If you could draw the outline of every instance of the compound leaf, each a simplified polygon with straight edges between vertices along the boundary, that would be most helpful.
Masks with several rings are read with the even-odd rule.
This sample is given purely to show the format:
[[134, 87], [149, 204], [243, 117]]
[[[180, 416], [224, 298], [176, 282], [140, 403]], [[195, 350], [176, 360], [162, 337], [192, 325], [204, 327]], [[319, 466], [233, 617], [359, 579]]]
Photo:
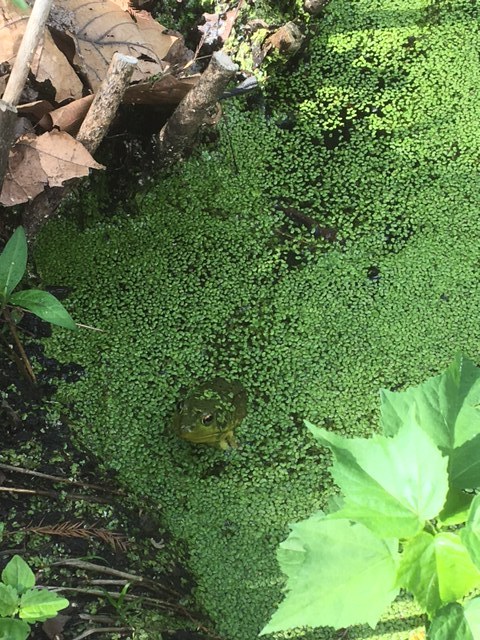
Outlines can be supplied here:
[[292, 526], [292, 531], [286, 541], [281, 544], [277, 554], [282, 571], [287, 575], [287, 595], [261, 633], [265, 634], [301, 626], [331, 626], [337, 629], [351, 625], [367, 623], [374, 627], [385, 609], [399, 593], [395, 585], [398, 558], [397, 541], [381, 540], [363, 525], [344, 520], [332, 519], [320, 513]]
[[414, 538], [406, 543], [401, 558], [398, 574], [399, 585], [411, 591], [420, 605], [426, 610], [427, 614], [431, 617], [439, 610], [442, 605], [456, 600], [463, 597], [480, 584], [480, 572], [473, 563], [466, 548], [462, 544], [460, 537], [456, 534], [448, 532], [432, 535], [426, 532], [422, 532]]
[[21, 596], [19, 615], [22, 619], [28, 622], [42, 622], [57, 615], [58, 611], [65, 608], [69, 605], [69, 601], [46, 589], [31, 589]]
[[448, 489], [447, 460], [431, 440], [411, 418], [392, 438], [377, 436], [370, 439], [346, 439], [306, 422], [307, 426], [319, 442], [333, 451], [335, 460], [331, 473], [344, 495], [344, 506], [330, 517], [347, 518], [362, 523], [383, 538], [406, 538], [414, 536], [423, 529], [425, 521], [436, 517], [443, 507]]
[[393, 392], [383, 389], [381, 393], [381, 421], [384, 433], [393, 436], [409, 418], [412, 410], [417, 422], [430, 437], [436, 445], [445, 450], [450, 450], [461, 445], [480, 432], [480, 369], [470, 360], [459, 355], [443, 374], [431, 378], [419, 385], [400, 392]]
[[10, 297], [10, 303], [28, 310], [47, 322], [69, 329], [76, 330], [77, 326], [61, 302], [54, 296], [48, 292], [36, 289], [17, 292]]
[[5, 584], [14, 587], [20, 595], [35, 585], [35, 577], [32, 571], [26, 562], [18, 555], [14, 555], [3, 570], [2, 573], [2, 579]]
[[18, 227], [8, 241], [0, 255], [0, 302], [8, 300], [9, 296], [21, 280], [26, 269], [27, 259], [27, 243], [25, 233], [22, 227]]

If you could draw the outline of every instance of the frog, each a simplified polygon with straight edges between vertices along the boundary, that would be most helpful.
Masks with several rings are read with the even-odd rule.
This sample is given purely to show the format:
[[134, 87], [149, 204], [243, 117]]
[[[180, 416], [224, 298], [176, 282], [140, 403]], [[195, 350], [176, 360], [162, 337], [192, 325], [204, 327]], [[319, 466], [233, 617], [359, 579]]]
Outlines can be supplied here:
[[239, 447], [233, 432], [245, 418], [247, 411], [247, 393], [239, 381], [229, 381], [221, 377], [217, 377], [212, 380], [204, 383], [189, 392], [177, 405], [177, 409], [173, 419], [174, 430], [179, 437], [187, 441], [197, 444], [205, 444], [223, 450]]

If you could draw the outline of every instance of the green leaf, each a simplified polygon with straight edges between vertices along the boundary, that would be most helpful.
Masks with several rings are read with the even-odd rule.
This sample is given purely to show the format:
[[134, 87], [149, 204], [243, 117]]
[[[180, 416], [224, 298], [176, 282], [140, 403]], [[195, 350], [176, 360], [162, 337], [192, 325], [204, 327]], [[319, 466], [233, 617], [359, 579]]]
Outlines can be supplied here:
[[480, 640], [480, 598], [477, 597], [467, 602], [464, 607], [458, 603], [451, 603], [445, 606], [438, 612], [437, 616], [433, 619], [427, 635], [428, 640]]
[[432, 535], [426, 532], [422, 532], [406, 544], [402, 554], [398, 574], [398, 581], [399, 585], [411, 591], [420, 605], [424, 608], [431, 618], [443, 604], [454, 601], [464, 596], [480, 584], [480, 572], [473, 563], [467, 550], [463, 545], [459, 536], [449, 532]]
[[470, 360], [459, 355], [445, 372], [428, 380], [420, 385], [400, 392], [381, 390], [381, 422], [385, 435], [394, 435], [409, 417], [412, 409], [416, 420], [421, 427], [431, 438], [436, 445], [447, 451], [459, 446], [469, 440], [480, 432], [480, 369]]
[[10, 297], [10, 303], [19, 306], [32, 312], [44, 320], [53, 324], [61, 326], [68, 329], [76, 330], [77, 326], [60, 301], [54, 296], [48, 292], [41, 290], [32, 289], [15, 293]]
[[464, 614], [472, 634], [474, 640], [480, 640], [480, 598], [478, 597], [468, 601], [464, 606]]
[[32, 571], [26, 562], [20, 557], [20, 556], [14, 555], [2, 572], [2, 579], [5, 584], [10, 585], [15, 588], [20, 595], [35, 585], [35, 577]]
[[429, 627], [427, 635], [427, 640], [477, 640], [473, 635], [465, 618], [463, 607], [457, 603], [450, 603], [440, 609]]
[[438, 517], [438, 522], [443, 526], [450, 526], [460, 524], [466, 522], [472, 501], [473, 495], [451, 488], [450, 488], [448, 492], [446, 501]]
[[0, 583], [0, 616], [5, 617], [9, 617], [14, 615], [17, 609], [18, 605], [18, 594], [16, 590], [13, 586]]
[[291, 526], [292, 531], [286, 541], [281, 544], [277, 555], [282, 570], [287, 576], [287, 595], [261, 633], [265, 634], [301, 626], [331, 626], [337, 629], [351, 625], [367, 623], [374, 628], [385, 608], [394, 600], [398, 592], [395, 583], [398, 557], [396, 541], [382, 541], [363, 525], [344, 520], [335, 520], [318, 513], [308, 519]]
[[450, 481], [451, 485], [459, 489], [475, 489], [480, 487], [480, 433], [459, 447], [450, 452], [449, 469]]
[[26, 640], [30, 634], [30, 626], [25, 622], [18, 619], [0, 619], [0, 640]]
[[318, 441], [332, 450], [335, 457], [332, 474], [337, 484], [342, 490], [345, 499], [344, 506], [330, 517], [348, 518], [362, 523], [383, 538], [406, 538], [414, 536], [422, 530], [426, 520], [436, 517], [442, 508], [448, 491], [447, 460], [431, 440], [414, 421], [410, 420], [394, 437], [376, 436], [370, 439], [356, 439], [348, 440], [308, 423], [308, 427]]
[[22, 227], [18, 227], [14, 232], [0, 255], [0, 300], [7, 301], [11, 293], [21, 280], [26, 269], [27, 259], [27, 243], [25, 233]]
[[461, 530], [460, 535], [462, 542], [468, 551], [472, 560], [477, 567], [480, 568], [480, 495], [477, 495], [472, 502], [465, 527]]
[[19, 616], [27, 622], [42, 622], [57, 615], [58, 611], [65, 608], [69, 605], [69, 601], [53, 592], [51, 592], [46, 589], [32, 589], [24, 593], [21, 598]]

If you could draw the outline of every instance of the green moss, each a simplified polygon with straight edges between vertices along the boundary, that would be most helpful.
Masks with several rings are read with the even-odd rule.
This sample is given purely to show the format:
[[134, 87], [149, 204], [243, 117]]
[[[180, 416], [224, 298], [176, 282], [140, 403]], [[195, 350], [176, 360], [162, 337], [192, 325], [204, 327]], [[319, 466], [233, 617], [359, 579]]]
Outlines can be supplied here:
[[[49, 225], [41, 239], [36, 257], [46, 282], [72, 285], [71, 311], [79, 321], [98, 327], [103, 332], [55, 333], [49, 348], [59, 357], [84, 363], [87, 375], [78, 385], [61, 387], [59, 396], [75, 402], [77, 436], [115, 470], [135, 494], [161, 512], [174, 535], [188, 544], [190, 566], [198, 579], [197, 601], [213, 618], [220, 633], [233, 640], [253, 640], [281, 597], [282, 580], [275, 559], [276, 544], [287, 535], [288, 524], [323, 506], [331, 493], [326, 452], [317, 450], [302, 424], [303, 417], [347, 434], [368, 435], [377, 427], [378, 388], [416, 384], [445, 368], [459, 349], [478, 361], [480, 352], [478, 267], [480, 263], [479, 100], [477, 8], [469, 2], [333, 0], [297, 72], [290, 70], [270, 81], [266, 112], [250, 113], [232, 103], [226, 119], [231, 141], [223, 134], [219, 148], [207, 147], [140, 201], [141, 215], [134, 218], [114, 217], [107, 223], [93, 223], [81, 234], [66, 219]], [[239, 379], [249, 393], [249, 411], [237, 434], [243, 447], [228, 455], [177, 440], [169, 427], [179, 389], [218, 375]], [[420, 622], [414, 609], [401, 601], [388, 615], [374, 637], [401, 640]], [[288, 206], [335, 230], [337, 240], [331, 244], [281, 213]], [[311, 640], [336, 637], [331, 629], [284, 635]], [[353, 629], [350, 638], [373, 638], [371, 630]]]

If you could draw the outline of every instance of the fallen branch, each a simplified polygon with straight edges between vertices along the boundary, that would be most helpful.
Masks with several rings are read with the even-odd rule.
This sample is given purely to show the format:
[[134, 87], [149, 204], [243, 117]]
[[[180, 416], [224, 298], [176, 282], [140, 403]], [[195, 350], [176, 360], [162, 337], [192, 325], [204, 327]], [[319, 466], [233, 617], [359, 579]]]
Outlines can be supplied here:
[[118, 495], [125, 495], [123, 491], [111, 489], [107, 487], [95, 484], [80, 482], [57, 476], [47, 474], [31, 470], [24, 468], [1, 463], [0, 464], [0, 469], [38, 477], [50, 480], [60, 483], [65, 483], [86, 488], [94, 489]]
[[109, 504], [109, 501], [98, 497], [87, 496], [82, 494], [61, 494], [57, 492], [44, 490], [33, 490], [20, 488], [6, 487], [0, 486], [0, 492], [6, 492], [36, 495], [51, 497], [56, 499], [63, 500], [63, 499], [78, 500], [89, 502], [105, 504]]
[[179, 598], [181, 597], [179, 593], [154, 581], [147, 578], [101, 565], [99, 565], [81, 560], [73, 559], [67, 559], [63, 560], [59, 560], [50, 566], [68, 566], [89, 571], [95, 571], [100, 573], [117, 577], [136, 584], [141, 585], [153, 591], [162, 591], [168, 593], [173, 596]]
[[[118, 53], [113, 54], [107, 74], [98, 91], [83, 122], [76, 139], [83, 144], [89, 153], [93, 154], [97, 149], [114, 118], [125, 91], [128, 86], [137, 62], [136, 58]], [[41, 227], [52, 215], [65, 197], [80, 180], [72, 180], [64, 187], [47, 188], [26, 207], [23, 216], [23, 224], [29, 238], [33, 239]]]
[[27, 24], [25, 32], [14, 62], [0, 105], [0, 189], [3, 182], [8, 164], [9, 152], [15, 137], [16, 109], [27, 78], [34, 55], [43, 36], [45, 26], [53, 0], [35, 0], [34, 5]]
[[81, 640], [95, 634], [102, 633], [113, 633], [123, 635], [130, 634], [133, 630], [129, 627], [99, 627], [95, 628], [89, 629], [74, 638], [73, 640]]
[[187, 94], [179, 104], [170, 118], [160, 132], [158, 138], [158, 149], [161, 167], [165, 167], [174, 163], [181, 159], [187, 149], [192, 148], [199, 129], [206, 123], [229, 82], [233, 77], [238, 68], [224, 52], [220, 51], [213, 54], [209, 65], [196, 84]]

